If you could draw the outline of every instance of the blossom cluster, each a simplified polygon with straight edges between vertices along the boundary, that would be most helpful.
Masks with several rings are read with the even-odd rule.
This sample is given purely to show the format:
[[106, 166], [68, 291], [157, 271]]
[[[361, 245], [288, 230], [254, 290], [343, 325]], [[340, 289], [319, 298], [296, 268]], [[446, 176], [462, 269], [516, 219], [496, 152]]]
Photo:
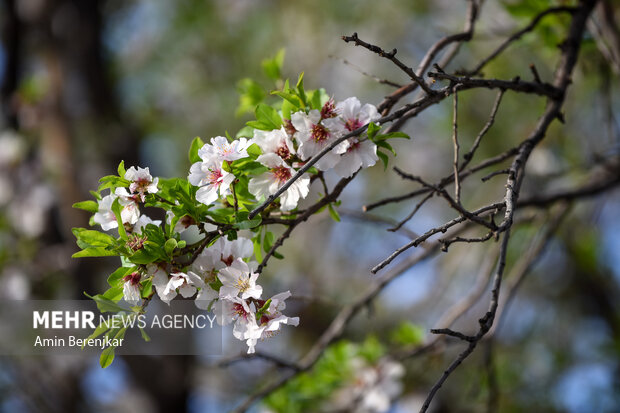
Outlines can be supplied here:
[[[93, 221], [105, 231], [117, 228], [122, 239], [115, 241], [91, 235], [93, 231], [77, 230], [76, 234], [84, 249], [78, 256], [99, 256], [104, 242], [106, 251], [124, 257], [123, 266], [128, 268], [113, 288], [122, 288], [122, 298], [133, 305], [155, 293], [167, 304], [179, 294], [186, 299], [193, 298], [199, 308], [214, 311], [220, 325], [234, 324], [233, 335], [247, 344], [249, 353], [253, 353], [257, 341], [274, 335], [283, 324], [297, 326], [299, 317], [288, 317], [282, 313], [291, 294], [288, 290], [264, 300], [262, 287], [258, 283], [258, 265], [252, 258], [256, 250], [255, 239], [242, 238], [236, 233], [241, 229], [253, 229], [259, 241], [262, 230], [256, 226], [235, 227], [243, 213], [247, 216], [252, 207], [278, 191], [306, 162], [329, 146], [333, 148], [316, 161], [314, 174], [330, 170], [341, 177], [350, 177], [360, 169], [374, 165], [378, 159], [376, 144], [368, 138], [352, 137], [335, 144], [336, 140], [371, 123], [380, 117], [375, 107], [352, 97], [340, 102], [325, 98], [322, 104], [308, 105], [284, 116], [271, 107], [265, 109], [267, 120], [259, 118], [250, 138], [243, 137], [233, 140], [218, 135], [205, 144], [198, 138], [199, 146], [190, 150], [191, 166], [187, 180], [153, 178], [148, 168], [119, 166], [119, 176], [103, 177], [95, 207], [86, 202], [80, 207], [94, 212]], [[310, 173], [305, 173], [291, 184], [280, 196], [277, 205], [281, 211], [293, 211], [309, 193]], [[204, 235], [202, 248], [183, 252], [186, 242], [179, 237], [191, 225]], [[141, 206], [156, 206], [166, 210], [166, 222], [151, 219], [141, 211]], [[100, 192], [108, 187], [111, 192], [103, 197]], [[116, 297], [115, 293], [107, 292], [104, 298]], [[177, 260], [190, 255], [192, 260]]]
[[[271, 130], [254, 130], [253, 139], [241, 138], [229, 143], [226, 138], [219, 136], [211, 139], [211, 144], [206, 144], [197, 152], [202, 161], [192, 164], [188, 180], [192, 185], [200, 187], [196, 196], [197, 201], [208, 205], [231, 193], [230, 185], [236, 177], [225, 170], [223, 162], [230, 162], [248, 157], [247, 148], [254, 143], [260, 148], [261, 152], [256, 161], [269, 169], [263, 173], [249, 180], [248, 191], [259, 200], [274, 194], [288, 181], [303, 164], [339, 138], [364, 126], [380, 117], [375, 106], [361, 103], [357, 98], [351, 97], [335, 104], [332, 99], [325, 103], [321, 110], [299, 111], [292, 114], [290, 120], [286, 119], [280, 128]], [[315, 163], [318, 170], [325, 171], [332, 169], [341, 177], [349, 177], [362, 168], [373, 166], [378, 159], [376, 152], [377, 148], [373, 142], [353, 137], [340, 143]], [[291, 185], [280, 197], [282, 211], [289, 211], [295, 208], [301, 198], [305, 198], [309, 194], [310, 177], [305, 173]]]

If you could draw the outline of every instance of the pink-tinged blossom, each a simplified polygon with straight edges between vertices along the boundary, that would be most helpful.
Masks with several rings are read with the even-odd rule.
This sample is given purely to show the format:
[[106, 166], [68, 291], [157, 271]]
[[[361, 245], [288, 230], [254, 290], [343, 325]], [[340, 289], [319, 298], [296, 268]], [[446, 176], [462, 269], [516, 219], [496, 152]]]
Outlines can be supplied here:
[[227, 161], [231, 162], [235, 160], [248, 157], [247, 148], [250, 144], [246, 138], [241, 138], [230, 142], [224, 137], [218, 136], [211, 139], [211, 144], [205, 144], [198, 152], [198, 156], [205, 162], [218, 162]]
[[[370, 104], [363, 104], [355, 97], [350, 97], [341, 102], [336, 105], [336, 110], [339, 114], [339, 116], [325, 120], [324, 123], [339, 136], [343, 136], [360, 128], [380, 118], [380, 116], [375, 106]], [[376, 154], [376, 145], [372, 142], [367, 140], [361, 141], [356, 137], [352, 137], [346, 141], [347, 146], [346, 150], [339, 159], [338, 163], [334, 165], [335, 172], [342, 177], [349, 177], [361, 168], [373, 166], [377, 162], [378, 158]]]
[[204, 204], [209, 205], [215, 202], [220, 197], [228, 196], [231, 192], [229, 188], [236, 176], [223, 170], [221, 162], [213, 160], [208, 162], [198, 162], [193, 164], [190, 169], [190, 173], [188, 179], [192, 185], [200, 187], [196, 194], [196, 200]]
[[236, 297], [240, 294], [242, 299], [254, 298], [259, 299], [262, 293], [262, 286], [256, 284], [256, 280], [260, 274], [251, 272], [248, 264], [238, 257], [231, 265], [219, 271], [218, 277], [222, 284], [219, 291], [219, 296], [224, 299]]
[[142, 278], [141, 274], [138, 272], [133, 272], [122, 278], [124, 282], [123, 287], [123, 297], [126, 302], [130, 304], [135, 305], [139, 302], [141, 298], [140, 287], [140, 282]]
[[[295, 137], [300, 143], [297, 153], [302, 160], [307, 160], [319, 153], [336, 139], [336, 135], [327, 124], [321, 121], [321, 116], [319, 110], [311, 110], [308, 114], [301, 112], [292, 113], [291, 120], [292, 124], [297, 131]], [[342, 142], [318, 160], [315, 165], [318, 169], [323, 171], [333, 168], [340, 158], [339, 154], [345, 153], [347, 146], [346, 142]]]
[[[248, 187], [249, 192], [258, 199], [266, 198], [278, 191], [280, 187], [292, 177], [295, 171], [286, 164], [280, 157], [273, 153], [258, 156], [257, 161], [271, 169], [256, 177], [250, 179]], [[281, 211], [288, 211], [294, 209], [297, 205], [300, 198], [305, 198], [309, 192], [310, 179], [306, 173], [298, 179], [280, 196], [281, 202]]]
[[[250, 308], [249, 304], [244, 300], [237, 297], [233, 297], [225, 299], [220, 299], [214, 307], [214, 312], [218, 325], [225, 326], [240, 319], [241, 323], [247, 323], [249, 319], [253, 318], [255, 321], [256, 316], [253, 308]], [[236, 337], [241, 339], [243, 337]]]
[[250, 144], [255, 143], [261, 148], [263, 154], [274, 153], [284, 160], [288, 159], [295, 154], [294, 146], [290, 136], [286, 131], [284, 127], [270, 131], [254, 130], [254, 136], [250, 143]]
[[[98, 201], [98, 212], [93, 215], [94, 222], [100, 225], [104, 231], [119, 227], [115, 214], [112, 210], [112, 205], [119, 196], [115, 194], [109, 194]], [[132, 225], [137, 223], [140, 215], [139, 206], [129, 197], [120, 197], [119, 202], [122, 208], [121, 211], [121, 219], [123, 223], [128, 223]], [[121, 193], [123, 192], [118, 190], [125, 190], [126, 194], [126, 188], [117, 188], [117, 192]]]
[[348, 139], [349, 146], [346, 152], [342, 155], [338, 163], [334, 167], [334, 171], [340, 176], [344, 178], [349, 177], [359, 170], [361, 168], [366, 168], [374, 165], [378, 161], [377, 148], [375, 144], [369, 140], [360, 141], [355, 137]]
[[153, 278], [153, 283], [160, 298], [163, 302], [168, 303], [175, 298], [178, 293], [187, 298], [191, 297], [196, 293], [197, 289], [204, 286], [204, 283], [199, 276], [189, 270], [187, 273], [179, 272], [172, 273], [169, 278], [166, 276], [164, 277], [156, 273]]
[[123, 223], [128, 223], [132, 225], [136, 224], [140, 216], [140, 210], [138, 204], [138, 195], [133, 195], [128, 192], [127, 189], [128, 188], [120, 187], [115, 189], [115, 195], [119, 198], [119, 202], [122, 208], [121, 211], [121, 218]]
[[[276, 295], [271, 298], [271, 302], [268, 309], [263, 313], [258, 321], [252, 320], [245, 325], [242, 336], [248, 346], [248, 354], [254, 353], [257, 341], [269, 338], [275, 335], [283, 324], [294, 326], [299, 324], [299, 317], [287, 317], [281, 313], [286, 308], [285, 301], [291, 295], [290, 290]], [[268, 300], [256, 300], [256, 306], [261, 307], [265, 305]]]
[[158, 178], [153, 179], [149, 171], [149, 168], [137, 168], [133, 166], [127, 170], [124, 176], [125, 180], [131, 181], [129, 188], [129, 191], [134, 194], [138, 194], [142, 202], [144, 202], [146, 193], [151, 193], [153, 194], [158, 192], [157, 183], [158, 185]]

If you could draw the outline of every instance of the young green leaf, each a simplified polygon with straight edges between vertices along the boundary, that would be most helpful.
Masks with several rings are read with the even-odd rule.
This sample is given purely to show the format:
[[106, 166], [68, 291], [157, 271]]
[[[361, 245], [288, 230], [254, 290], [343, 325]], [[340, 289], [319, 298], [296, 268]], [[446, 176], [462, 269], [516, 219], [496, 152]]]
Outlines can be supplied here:
[[126, 171], [124, 163], [124, 160], [120, 162], [117, 169], [118, 175], [119, 177], [124, 178]]
[[328, 207], [329, 213], [331, 217], [334, 221], [339, 222], [341, 221], [341, 219], [338, 213], [332, 205], [333, 204], [328, 204]]
[[122, 210], [119, 200], [119, 198], [116, 198], [113, 203], [111, 208], [115, 215], [117, 220], [118, 226], [119, 236], [120, 234], [121, 239], [126, 240], [128, 239], [128, 237], [123, 224], [121, 216], [121, 208]]
[[89, 212], [94, 213], [98, 212], [98, 206], [97, 202], [90, 200], [86, 201], [84, 201], [75, 203], [71, 206], [74, 208], [84, 210]]
[[192, 141], [189, 151], [188, 155], [189, 157], [189, 161], [192, 163], [200, 162], [202, 160], [201, 159], [198, 155], [198, 153], [199, 149], [203, 147], [204, 143], [200, 137], [195, 137]]

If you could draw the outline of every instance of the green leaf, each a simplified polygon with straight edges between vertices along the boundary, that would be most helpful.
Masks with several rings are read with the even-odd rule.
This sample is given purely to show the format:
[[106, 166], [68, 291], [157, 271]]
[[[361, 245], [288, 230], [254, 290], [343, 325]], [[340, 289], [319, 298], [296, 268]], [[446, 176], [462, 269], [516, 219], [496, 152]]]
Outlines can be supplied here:
[[103, 350], [100, 357], [100, 365], [102, 368], [106, 368], [111, 365], [114, 359], [115, 355], [115, 348], [110, 346]]
[[88, 201], [84, 201], [75, 203], [71, 206], [74, 208], [84, 210], [89, 212], [94, 213], [98, 212], [98, 206], [97, 202], [89, 200]]
[[379, 147], [389, 150], [394, 155], [396, 155], [396, 153], [390, 144], [384, 141], [378, 141], [374, 143]]
[[388, 139], [399, 138], [410, 139], [409, 135], [403, 132], [398, 131], [396, 132], [392, 132], [385, 134], [376, 135], [373, 140], [375, 142], [384, 140]]
[[240, 80], [237, 84], [237, 89], [240, 95], [239, 98], [239, 104], [236, 111], [237, 116], [252, 112], [256, 107], [260, 103], [264, 100], [267, 95], [267, 93], [262, 86], [252, 79], [247, 78]]
[[189, 161], [192, 163], [200, 162], [202, 159], [198, 156], [198, 152], [204, 145], [205, 144], [200, 137], [195, 137], [192, 141], [189, 151], [188, 155], [189, 157]]
[[253, 137], [253, 128], [249, 126], [245, 126], [237, 132], [236, 137], [237, 139], [242, 137], [251, 138]]
[[262, 68], [266, 76], [271, 79], [275, 81], [281, 79], [281, 70], [283, 63], [285, 55], [285, 49], [280, 49], [274, 57], [270, 59], [264, 59], [261, 63]]
[[118, 226], [119, 236], [120, 234], [121, 239], [126, 240], [128, 239], [128, 237], [123, 224], [121, 216], [121, 212], [122, 208], [119, 201], [119, 198], [116, 198], [113, 203], [111, 208], [115, 215], [117, 220]]
[[252, 239], [253, 243], [253, 247], [255, 258], [256, 256], [257, 261], [262, 262], [263, 257], [262, 259], [261, 247], [260, 238], [261, 232], [259, 232], [256, 237]]
[[95, 301], [100, 312], [104, 313], [107, 312], [114, 312], [125, 311], [125, 309], [121, 307], [114, 301], [99, 294], [94, 296], [91, 296], [86, 293], [83, 293], [88, 297]]
[[337, 211], [333, 208], [332, 204], [328, 204], [328, 207], [329, 213], [331, 217], [334, 221], [339, 222], [341, 221], [341, 219]]
[[368, 125], [367, 134], [369, 139], [374, 140], [376, 134], [380, 131], [381, 127], [377, 124], [373, 122], [370, 122]]
[[262, 222], [262, 218], [259, 214], [252, 219], [250, 220], [246, 220], [233, 224], [233, 227], [241, 230], [254, 228], [258, 226]]
[[302, 102], [304, 107], [310, 106], [308, 104], [308, 102], [307, 97], [304, 88], [304, 82], [303, 77], [304, 79], [304, 73], [302, 72], [299, 76], [298, 81], [296, 85], [296, 89], [300, 99]]
[[304, 104], [302, 100], [296, 95], [291, 93], [279, 91], [273, 91], [271, 93], [281, 97], [283, 99], [290, 104], [295, 110], [299, 110], [303, 108]]
[[120, 162], [117, 169], [118, 175], [119, 177], [124, 178], [126, 171], [124, 163], [124, 160]]
[[88, 246], [97, 247], [105, 247], [115, 245], [116, 241], [115, 238], [105, 233], [93, 230], [88, 230], [81, 228], [73, 228], [72, 231], [75, 237], [80, 241]]
[[265, 104], [260, 103], [255, 110], [255, 114], [257, 121], [271, 128], [266, 130], [279, 129], [282, 125], [282, 120], [280, 116], [276, 110], [270, 106]]
[[269, 231], [267, 231], [264, 237], [263, 244], [263, 248], [266, 253], [268, 253], [271, 249], [273, 245], [275, 237], [273, 233]]
[[137, 251], [128, 258], [133, 263], [142, 265], [152, 263], [160, 258], [158, 254], [154, 251], [148, 250], [143, 248]]
[[81, 347], [83, 349], [85, 345], [87, 340], [93, 339], [99, 336], [109, 330], [109, 326], [107, 322], [107, 320], [106, 320], [102, 322], [101, 322], [96, 328], [86, 339], [84, 343]]
[[252, 158], [255, 159], [262, 154], [262, 150], [260, 148], [257, 144], [254, 143], [248, 147], [247, 150], [248, 155]]
[[171, 238], [167, 240], [164, 245], [164, 249], [167, 255], [171, 256], [173, 251], [176, 249], [177, 245], [178, 244], [176, 239], [172, 238]]
[[150, 342], [151, 339], [150, 338], [146, 332], [143, 328], [139, 328], [142, 337], [146, 342]]
[[73, 254], [72, 258], [95, 257], [116, 256], [120, 255], [118, 253], [112, 250], [107, 249], [103, 247], [89, 247]]
[[[113, 362], [115, 354], [115, 346], [110, 346], [104, 349], [100, 357], [100, 364], [102, 368], [106, 368]], [[124, 328], [120, 329], [113, 338], [115, 340], [123, 338], [127, 329], [125, 326]]]
[[409, 322], [402, 322], [395, 330], [391, 332], [390, 337], [391, 342], [397, 345], [406, 346], [413, 345], [417, 345], [423, 342], [424, 336], [424, 329], [420, 326], [413, 324]]
[[379, 151], [377, 151], [377, 156], [380, 158], [384, 165], [384, 170], [386, 170], [388, 165], [388, 161], [389, 161], [388, 155], [383, 152]]
[[122, 278], [131, 273], [137, 270], [137, 266], [132, 266], [130, 267], [121, 267], [119, 268], [111, 274], [110, 275], [107, 280], [108, 284], [113, 287], [118, 285]]
[[258, 321], [266, 311], [267, 312], [272, 301], [271, 297], [270, 299], [267, 300], [260, 309], [256, 312], [256, 317]]

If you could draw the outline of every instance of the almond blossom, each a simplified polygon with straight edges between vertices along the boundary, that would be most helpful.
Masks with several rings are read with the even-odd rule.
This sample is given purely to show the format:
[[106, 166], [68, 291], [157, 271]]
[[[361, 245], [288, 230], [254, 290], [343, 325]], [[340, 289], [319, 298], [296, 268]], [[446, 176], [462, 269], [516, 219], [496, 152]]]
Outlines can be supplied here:
[[296, 153], [291, 138], [283, 126], [279, 129], [272, 130], [270, 131], [254, 130], [254, 136], [250, 143], [256, 143], [261, 149], [263, 154], [274, 153], [284, 160], [286, 160]]
[[227, 161], [231, 162], [235, 160], [248, 157], [247, 150], [249, 144], [246, 138], [241, 138], [230, 142], [224, 137], [218, 136], [211, 139], [211, 144], [205, 144], [198, 152], [198, 156], [205, 162], [210, 162], [214, 161], [216, 162]]
[[196, 194], [196, 200], [207, 205], [213, 204], [219, 197], [225, 197], [231, 193], [229, 186], [235, 180], [235, 176], [222, 169], [221, 161], [213, 160], [202, 162], [196, 162], [191, 166], [188, 180], [192, 185], [200, 187]]
[[124, 282], [123, 287], [123, 297], [126, 302], [130, 304], [135, 305], [139, 302], [141, 298], [140, 287], [140, 282], [142, 278], [141, 274], [138, 272], [133, 272], [122, 278]]
[[[339, 136], [343, 136], [364, 126], [371, 122], [381, 118], [375, 106], [370, 104], [363, 104], [355, 97], [350, 97], [341, 102], [336, 105], [336, 110], [339, 114], [339, 116], [324, 120], [324, 123]], [[359, 141], [358, 137], [351, 137], [346, 142], [347, 146], [346, 150], [334, 166], [334, 171], [342, 177], [349, 177], [360, 169], [372, 166], [377, 162], [378, 158], [376, 154], [376, 145], [372, 142], [368, 140]]]
[[[94, 222], [100, 225], [104, 231], [119, 227], [118, 226], [117, 218], [112, 210], [112, 206], [114, 202], [119, 196], [115, 194], [109, 194], [98, 201], [99, 208], [97, 213], [95, 213], [93, 218]], [[140, 212], [137, 204], [129, 197], [120, 197], [119, 202], [122, 207], [121, 212], [121, 222], [133, 225], [137, 223], [140, 215]], [[118, 190], [127, 190], [124, 188], [117, 188], [118, 192], [123, 192]]]
[[[265, 198], [277, 192], [280, 187], [292, 177], [295, 171], [284, 162], [279, 156], [274, 153], [269, 153], [258, 156], [257, 161], [270, 168], [270, 170], [256, 177], [250, 179], [248, 187], [249, 192], [258, 199]], [[281, 202], [281, 211], [288, 211], [294, 209], [297, 205], [300, 198], [305, 198], [309, 192], [310, 179], [306, 173], [298, 179], [280, 196]]]
[[[311, 111], [307, 114], [303, 112], [297, 112], [291, 115], [291, 123], [297, 131], [295, 137], [300, 143], [297, 153], [302, 160], [307, 160], [319, 153], [336, 139], [336, 135], [322, 120], [320, 112], [316, 109]], [[347, 146], [347, 142], [342, 142], [318, 160], [315, 166], [320, 170], [324, 171], [333, 168], [335, 164], [339, 161], [340, 155], [346, 151]]]
[[132, 181], [129, 187], [129, 191], [139, 195], [141, 201], [144, 202], [146, 193], [157, 193], [158, 191], [157, 185], [158, 185], [159, 178], [153, 179], [149, 171], [149, 168], [137, 168], [133, 166], [127, 170], [124, 176], [125, 180]]
[[199, 276], [189, 270], [187, 273], [179, 272], [171, 273], [169, 279], [167, 276], [163, 276], [159, 273], [154, 276], [152, 281], [160, 298], [163, 302], [168, 303], [177, 296], [177, 292], [186, 298], [192, 297], [197, 291], [197, 287], [203, 287], [204, 283]]
[[243, 300], [251, 297], [258, 299], [262, 293], [262, 286], [256, 284], [256, 280], [260, 274], [253, 273], [245, 262], [238, 257], [231, 265], [221, 270], [218, 277], [223, 284], [219, 291], [220, 298], [228, 298], [237, 297], [240, 293]]

